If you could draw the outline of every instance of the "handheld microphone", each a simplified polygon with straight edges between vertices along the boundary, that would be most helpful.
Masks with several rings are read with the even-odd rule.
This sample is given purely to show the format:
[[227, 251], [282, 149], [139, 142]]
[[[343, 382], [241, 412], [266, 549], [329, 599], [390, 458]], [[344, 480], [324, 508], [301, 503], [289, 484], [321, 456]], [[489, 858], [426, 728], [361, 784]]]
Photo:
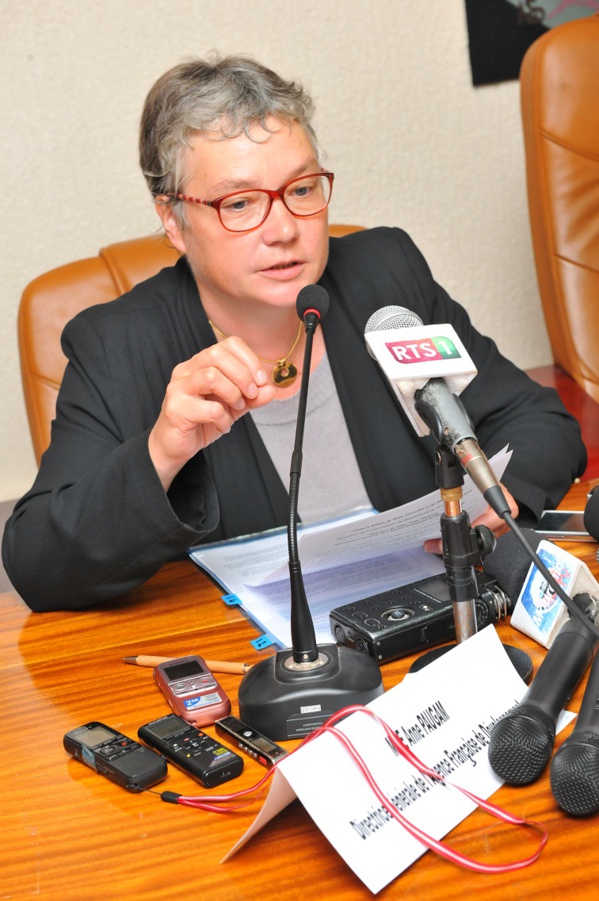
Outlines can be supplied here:
[[381, 672], [376, 662], [371, 656], [354, 649], [334, 644], [317, 645], [312, 618], [306, 596], [297, 543], [297, 505], [303, 454], [302, 449], [313, 338], [317, 326], [328, 310], [329, 300], [327, 292], [319, 285], [308, 285], [299, 292], [296, 305], [298, 316], [304, 321], [306, 337], [294, 448], [291, 459], [289, 492], [288, 541], [291, 603], [291, 628], [292, 648], [282, 650], [255, 665], [242, 679], [238, 695], [240, 719], [275, 741], [303, 737], [322, 725], [330, 715], [349, 705], [357, 704], [364, 705], [383, 693]]
[[[557, 720], [589, 665], [599, 645], [599, 637], [593, 625], [596, 619], [596, 603], [587, 593], [577, 593], [572, 600], [580, 615], [565, 622], [557, 635], [522, 701], [499, 720], [492, 730], [489, 747], [489, 762], [496, 774], [509, 784], [518, 785], [528, 784], [540, 776], [550, 758], [554, 744]], [[529, 573], [530, 559], [513, 531], [498, 538], [495, 550], [485, 561], [484, 571], [495, 578], [499, 587], [515, 602]], [[522, 534], [533, 551], [537, 549], [543, 538], [532, 530], [522, 529]]]
[[[573, 574], [578, 567], [582, 571], [573, 578], [568, 574], [569, 584], [567, 588], [554, 575], [537, 552], [544, 538], [532, 529], [519, 527], [516, 523], [508, 522], [512, 530], [498, 538], [493, 553], [484, 560], [484, 571], [496, 580], [499, 586], [515, 604], [527, 578], [532, 561], [546, 582], [546, 590], [552, 591], [565, 606], [571, 618], [587, 626], [592, 623], [591, 632], [598, 635], [594, 615], [586, 613], [581, 604], [580, 599], [586, 597], [583, 592], [599, 597], [599, 584], [588, 569], [575, 557], [549, 541], [544, 542], [554, 547], [565, 566], [567, 560], [572, 562], [567, 567]], [[514, 625], [514, 616], [518, 615], [518, 603], [511, 618]], [[523, 626], [521, 630], [531, 635]], [[563, 570], [562, 577], [567, 573]]]
[[550, 784], [553, 795], [559, 806], [569, 815], [584, 816], [599, 812], [599, 656], [596, 656], [592, 665], [579, 714], [574, 729], [553, 757], [550, 767]]
[[[599, 656], [595, 654], [575, 728], [553, 757], [550, 766], [550, 782], [553, 795], [559, 806], [568, 814], [582, 816], [599, 812]], [[556, 717], [546, 720], [539, 708], [526, 711], [517, 707], [509, 727], [513, 759], [511, 765], [503, 755], [508, 753], [505, 747], [496, 753], [501, 760], [495, 759], [498, 775], [502, 775], [509, 765], [511, 777], [518, 763], [522, 768], [518, 775], [525, 777], [525, 784], [540, 774], [549, 758], [554, 744]], [[512, 599], [517, 598], [527, 576], [529, 568], [529, 558], [512, 534], [508, 533], [499, 539], [495, 550], [485, 563], [485, 571], [496, 579], [498, 586]], [[599, 601], [597, 597], [583, 593], [576, 593], [572, 600], [594, 625], [599, 624]], [[565, 684], [566, 680], [576, 681], [576, 674], [563, 673], [560, 660], [554, 660], [554, 683], [560, 682], [564, 707], [568, 701], [569, 685]], [[530, 530], [524, 530], [527, 534], [528, 543], [536, 550], [543, 538]], [[588, 648], [582, 643], [579, 647], [580, 652], [579, 669], [583, 668], [588, 655]], [[540, 682], [536, 689], [542, 705], [546, 698]], [[533, 744], [540, 755], [531, 762]], [[506, 733], [500, 734], [501, 743], [507, 743]], [[571, 651], [576, 641], [570, 637]]]
[[584, 526], [588, 533], [597, 541], [599, 541], [599, 486], [597, 486], [597, 490], [593, 489], [588, 497], [583, 518]]
[[[483, 567], [485, 572], [496, 580], [500, 588], [510, 599], [515, 604], [526, 579], [531, 565], [531, 558], [521, 543], [512, 532], [507, 532], [496, 540], [495, 549], [485, 558]], [[543, 537], [530, 528], [521, 528], [521, 532], [532, 550], [536, 552]]]
[[382, 368], [399, 398], [418, 434], [432, 432], [439, 443], [453, 452], [494, 511], [503, 519], [510, 509], [503, 492], [484, 454], [478, 444], [472, 424], [460, 399], [450, 388], [445, 378], [433, 373], [447, 371], [460, 391], [477, 375], [475, 367], [452, 327], [447, 324], [424, 327], [422, 321], [414, 312], [398, 306], [388, 306], [376, 311], [366, 323], [365, 338], [369, 352]]
[[[489, 762], [495, 773], [510, 785], [524, 785], [533, 782], [540, 776], [550, 759], [555, 739], [557, 720], [591, 662], [599, 645], [599, 639], [590, 622], [586, 625], [577, 619], [567, 621], [558, 633], [522, 701], [514, 708], [506, 713], [493, 727], [488, 748]], [[577, 595], [577, 603], [592, 602], [588, 596]]]

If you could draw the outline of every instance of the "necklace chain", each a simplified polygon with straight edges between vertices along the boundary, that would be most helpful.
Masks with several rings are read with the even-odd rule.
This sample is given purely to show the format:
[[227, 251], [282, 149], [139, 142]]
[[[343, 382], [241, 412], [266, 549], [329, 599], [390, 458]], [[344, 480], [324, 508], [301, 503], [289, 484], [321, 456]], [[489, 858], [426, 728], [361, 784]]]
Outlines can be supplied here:
[[[302, 328], [302, 322], [300, 320], [297, 333], [291, 348], [284, 356], [279, 359], [273, 360], [257, 357], [263, 362], [273, 365], [271, 376], [272, 381], [279, 387], [286, 387], [294, 382], [298, 373], [297, 369], [294, 364], [288, 361], [298, 345], [301, 336]], [[227, 336], [210, 320], [208, 320], [211, 327], [218, 336], [224, 340]]]

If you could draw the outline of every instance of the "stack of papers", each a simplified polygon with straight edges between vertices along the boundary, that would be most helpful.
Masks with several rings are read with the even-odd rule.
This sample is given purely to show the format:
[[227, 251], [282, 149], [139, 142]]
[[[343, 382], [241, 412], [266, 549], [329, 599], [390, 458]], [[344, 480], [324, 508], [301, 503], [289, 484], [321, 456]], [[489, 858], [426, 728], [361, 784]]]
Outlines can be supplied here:
[[[440, 536], [440, 517], [444, 510], [439, 491], [434, 491], [422, 498], [385, 512], [361, 511], [340, 520], [298, 528], [298, 547], [307, 596], [313, 618], [317, 643], [330, 643], [329, 611], [333, 608], [440, 573], [444, 570], [441, 559], [422, 550], [423, 541]], [[235, 595], [249, 618], [279, 647], [291, 647], [287, 531], [279, 530], [190, 548], [190, 558], [221, 585], [228, 594]], [[488, 505], [469, 477], [465, 475], [462, 505], [473, 523], [484, 511]], [[489, 461], [497, 477], [501, 478], [512, 454], [506, 448]]]

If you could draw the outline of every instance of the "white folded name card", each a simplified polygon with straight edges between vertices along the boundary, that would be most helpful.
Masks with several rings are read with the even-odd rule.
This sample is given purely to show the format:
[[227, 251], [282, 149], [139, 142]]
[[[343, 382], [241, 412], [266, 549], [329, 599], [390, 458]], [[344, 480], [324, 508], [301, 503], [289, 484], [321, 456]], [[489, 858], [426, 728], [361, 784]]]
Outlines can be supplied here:
[[[488, 764], [487, 748], [493, 724], [521, 699], [527, 688], [510, 662], [493, 627], [489, 626], [384, 694], [369, 705], [427, 765], [451, 782], [486, 800], [502, 784]], [[325, 733], [306, 744], [282, 761], [274, 775], [270, 793], [256, 820], [226, 857], [226, 861], [266, 823], [297, 796], [314, 821], [349, 866], [373, 893], [378, 892], [427, 850], [389, 814], [361, 774], [353, 759], [335, 737]], [[343, 720], [338, 726], [356, 747], [379, 786], [408, 819], [437, 840], [441, 838], [476, 808], [475, 804], [455, 789], [436, 784], [396, 753], [378, 722], [359, 711]], [[572, 717], [565, 713], [557, 726], [561, 729]]]

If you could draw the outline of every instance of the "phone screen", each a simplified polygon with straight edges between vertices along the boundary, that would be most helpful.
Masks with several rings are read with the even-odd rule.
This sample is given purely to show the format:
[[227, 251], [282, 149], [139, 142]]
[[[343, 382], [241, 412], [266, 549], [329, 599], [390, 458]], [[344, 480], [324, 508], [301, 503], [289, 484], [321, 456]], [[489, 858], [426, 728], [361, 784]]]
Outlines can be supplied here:
[[559, 538], [563, 540], [594, 541], [585, 528], [584, 523], [584, 513], [580, 511], [547, 510], [543, 512], [539, 523], [535, 531], [550, 538]]
[[202, 667], [199, 661], [192, 659], [180, 664], [168, 665], [164, 665], [164, 671], [169, 681], [178, 681], [190, 677], [206, 674], [206, 669]]

